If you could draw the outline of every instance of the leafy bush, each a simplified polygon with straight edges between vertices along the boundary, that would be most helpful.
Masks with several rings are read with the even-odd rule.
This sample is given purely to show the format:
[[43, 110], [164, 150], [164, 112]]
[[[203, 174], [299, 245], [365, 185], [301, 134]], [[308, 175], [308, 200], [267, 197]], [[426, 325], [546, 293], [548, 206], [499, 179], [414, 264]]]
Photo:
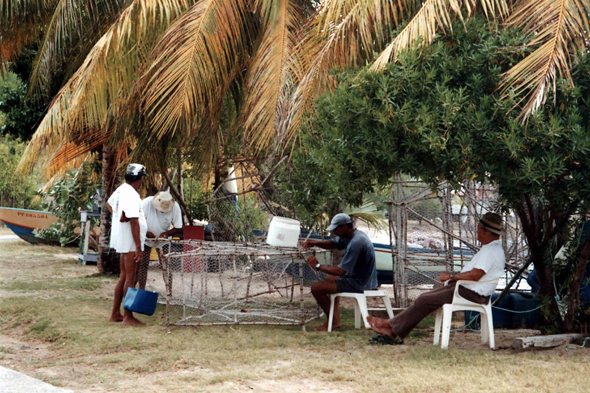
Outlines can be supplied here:
[[30, 208], [37, 189], [38, 177], [33, 174], [24, 176], [16, 171], [20, 158], [27, 145], [19, 140], [9, 136], [0, 136], [0, 206], [6, 207], [23, 208]]
[[77, 238], [74, 232], [80, 218], [80, 210], [92, 210], [94, 202], [93, 195], [100, 186], [100, 180], [97, 174], [100, 169], [98, 161], [86, 161], [80, 169], [71, 170], [59, 180], [55, 181], [51, 189], [47, 192], [41, 194], [42, 199], [44, 200], [43, 207], [56, 215], [58, 222], [51, 225], [48, 229], [37, 231], [36, 235], [44, 239], [51, 240], [58, 240], [62, 246], [72, 242]]

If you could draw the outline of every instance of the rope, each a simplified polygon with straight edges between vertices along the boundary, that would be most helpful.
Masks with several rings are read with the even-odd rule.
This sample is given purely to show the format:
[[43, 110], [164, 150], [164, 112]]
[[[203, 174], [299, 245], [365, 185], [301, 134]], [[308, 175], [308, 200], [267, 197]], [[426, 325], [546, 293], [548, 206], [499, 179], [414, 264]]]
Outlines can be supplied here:
[[575, 349], [585, 347], [585, 345], [588, 340], [590, 340], [590, 337], [586, 337], [583, 342], [582, 345], [576, 346], [566, 346], [565, 349], [566, 353], [569, 349]]
[[[473, 316], [469, 322], [461, 327], [462, 328], [454, 329], [450, 330], [454, 332], [460, 331], [467, 330], [475, 332], [480, 332], [481, 330], [470, 327], [475, 320], [479, 317], [479, 312], [478, 315]], [[491, 307], [500, 310], [517, 314], [520, 314], [532, 312], [537, 310], [541, 308], [541, 306], [539, 306], [535, 308], [530, 310], [520, 311], [506, 309], [499, 307], [495, 306]]]
[[518, 314], [527, 313], [535, 311], [542, 308], [539, 306], [535, 308], [530, 310], [520, 311], [505, 309], [500, 307], [494, 306], [493, 307], [493, 308], [504, 311]]

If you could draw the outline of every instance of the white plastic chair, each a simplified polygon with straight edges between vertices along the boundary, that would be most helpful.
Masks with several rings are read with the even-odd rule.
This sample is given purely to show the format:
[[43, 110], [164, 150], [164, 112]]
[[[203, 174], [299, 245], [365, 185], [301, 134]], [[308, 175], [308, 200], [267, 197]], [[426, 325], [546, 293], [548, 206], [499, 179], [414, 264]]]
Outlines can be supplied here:
[[367, 321], [368, 311], [371, 310], [382, 310], [382, 308], [368, 308], [366, 299], [369, 297], [377, 297], [382, 299], [389, 317], [390, 318], [394, 317], [393, 311], [388, 293], [382, 290], [367, 290], [362, 293], [349, 293], [347, 292], [331, 294], [330, 297], [331, 302], [330, 309], [328, 327], [328, 332], [332, 331], [333, 316], [335, 299], [338, 297], [346, 297], [355, 299], [355, 328], [359, 329], [360, 325], [361, 315], [363, 320], [365, 328], [371, 328]]
[[454, 295], [452, 303], [444, 305], [437, 310], [436, 316], [434, 338], [433, 344], [438, 346], [441, 333], [441, 324], [442, 326], [442, 337], [441, 348], [448, 348], [451, 325], [452, 313], [456, 311], [475, 311], [480, 312], [481, 324], [481, 333], [482, 343], [489, 343], [491, 349], [495, 347], [491, 298], [489, 299], [487, 304], [480, 304], [472, 302], [460, 296], [459, 291], [460, 284], [487, 283], [496, 283], [497, 285], [498, 280], [486, 281], [476, 281], [458, 280], [455, 286]]

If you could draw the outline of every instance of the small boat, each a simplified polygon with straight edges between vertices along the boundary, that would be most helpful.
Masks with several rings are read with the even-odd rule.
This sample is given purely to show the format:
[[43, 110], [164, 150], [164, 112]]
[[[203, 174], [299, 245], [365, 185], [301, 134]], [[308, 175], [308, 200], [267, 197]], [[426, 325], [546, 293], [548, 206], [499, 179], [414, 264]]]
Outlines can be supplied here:
[[59, 242], [55, 241], [47, 240], [36, 237], [33, 231], [36, 229], [41, 230], [49, 228], [50, 225], [57, 222], [57, 218], [53, 213], [42, 211], [23, 209], [0, 207], [0, 221], [2, 222], [18, 236], [25, 241], [34, 244], [55, 244], [59, 245]]

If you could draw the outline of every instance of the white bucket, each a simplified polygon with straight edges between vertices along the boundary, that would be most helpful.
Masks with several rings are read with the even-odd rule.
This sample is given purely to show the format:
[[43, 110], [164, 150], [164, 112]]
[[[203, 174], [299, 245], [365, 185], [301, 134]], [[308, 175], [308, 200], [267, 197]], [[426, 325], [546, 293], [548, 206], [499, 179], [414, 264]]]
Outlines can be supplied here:
[[296, 220], [278, 216], [274, 216], [271, 221], [269, 227], [267, 238], [266, 240], [267, 244], [274, 246], [287, 247], [297, 247], [300, 231], [300, 222]]

